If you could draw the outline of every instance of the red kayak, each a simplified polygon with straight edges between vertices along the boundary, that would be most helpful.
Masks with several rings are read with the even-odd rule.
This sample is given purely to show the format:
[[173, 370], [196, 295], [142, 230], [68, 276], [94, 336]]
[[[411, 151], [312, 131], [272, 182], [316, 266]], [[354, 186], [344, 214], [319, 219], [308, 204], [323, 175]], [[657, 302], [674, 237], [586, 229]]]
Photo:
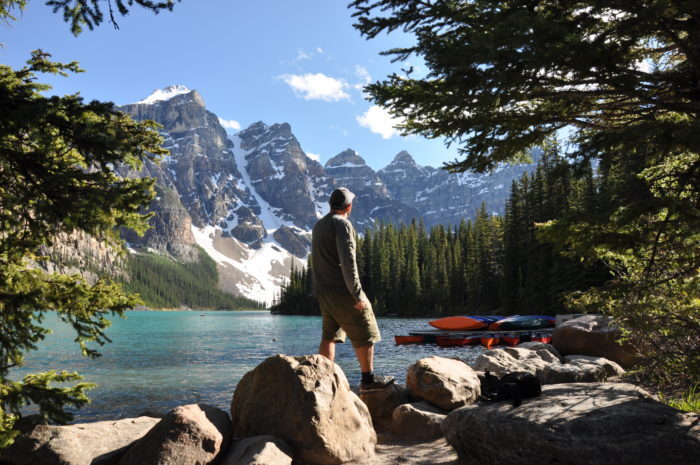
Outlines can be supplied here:
[[544, 343], [549, 344], [551, 343], [552, 338], [550, 334], [535, 334], [531, 337], [531, 341]]
[[483, 321], [467, 316], [454, 316], [450, 317], [447, 317], [435, 320], [429, 322], [430, 325], [438, 329], [444, 330], [459, 331], [476, 330], [485, 328], [488, 326], [488, 322]]
[[424, 341], [424, 337], [422, 336], [417, 336], [412, 335], [408, 336], [394, 336], [395, 342], [395, 343], [399, 345], [406, 344], [410, 344], [423, 343]]
[[507, 334], [501, 337], [501, 342], [505, 345], [512, 347], [518, 345], [520, 342], [520, 336], [517, 334]]
[[443, 336], [439, 336], [435, 338], [438, 346], [445, 347], [464, 346], [469, 345], [474, 345], [479, 343], [480, 339], [479, 337], [473, 337], [475, 336], [467, 337]]
[[492, 334], [490, 335], [485, 335], [480, 338], [480, 343], [488, 349], [490, 349], [495, 345], [499, 344], [500, 341], [498, 337]]

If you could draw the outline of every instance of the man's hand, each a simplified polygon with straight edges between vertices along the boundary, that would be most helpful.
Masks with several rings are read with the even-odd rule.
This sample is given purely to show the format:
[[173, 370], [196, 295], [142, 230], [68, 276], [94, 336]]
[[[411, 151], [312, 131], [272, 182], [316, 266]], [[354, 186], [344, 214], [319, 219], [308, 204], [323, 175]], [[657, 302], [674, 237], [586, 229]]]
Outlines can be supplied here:
[[354, 307], [356, 310], [361, 311], [365, 310], [366, 306], [365, 302], [362, 299], [355, 302]]

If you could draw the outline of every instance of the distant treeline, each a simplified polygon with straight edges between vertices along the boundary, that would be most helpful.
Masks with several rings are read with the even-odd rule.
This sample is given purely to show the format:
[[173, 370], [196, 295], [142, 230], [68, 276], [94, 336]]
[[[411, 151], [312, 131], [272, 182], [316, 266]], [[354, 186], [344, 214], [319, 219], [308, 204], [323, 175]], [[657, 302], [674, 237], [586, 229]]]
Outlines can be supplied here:
[[[590, 165], [574, 167], [558, 156], [556, 148], [546, 150], [534, 173], [513, 181], [504, 217], [491, 216], [484, 205], [477, 211], [474, 221], [463, 221], [457, 226], [435, 226], [427, 232], [423, 222], [413, 221], [407, 225], [380, 224], [376, 229], [368, 230], [358, 240], [357, 258], [361, 282], [377, 314], [409, 316], [492, 313], [513, 314], [554, 314], [563, 310], [563, 295], [604, 283], [610, 276], [601, 263], [587, 263], [556, 250], [549, 243], [536, 239], [535, 224], [559, 218], [570, 210], [594, 211], [596, 207], [596, 182]], [[318, 306], [312, 295], [311, 260], [306, 269], [292, 269], [289, 281], [282, 287], [279, 298], [271, 311], [283, 314], [319, 314]], [[573, 176], [573, 169], [585, 171]]]
[[232, 295], [223, 291], [218, 288], [218, 273], [215, 262], [201, 249], [199, 249], [199, 260], [191, 263], [181, 263], [165, 257], [150, 253], [129, 254], [127, 265], [127, 270], [130, 280], [123, 283], [126, 291], [139, 293], [146, 306], [153, 308], [177, 308], [184, 306], [199, 309], [224, 309], [263, 308], [264, 304], [245, 298]]

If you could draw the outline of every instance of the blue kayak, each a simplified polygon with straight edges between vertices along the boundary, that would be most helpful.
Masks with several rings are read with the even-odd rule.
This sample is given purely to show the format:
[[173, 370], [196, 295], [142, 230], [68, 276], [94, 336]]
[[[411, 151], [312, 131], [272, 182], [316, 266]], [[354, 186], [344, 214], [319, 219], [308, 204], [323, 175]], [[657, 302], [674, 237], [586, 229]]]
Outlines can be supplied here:
[[490, 323], [489, 330], [533, 330], [553, 327], [555, 322], [555, 318], [550, 316], [534, 315], [518, 315], [509, 317]]

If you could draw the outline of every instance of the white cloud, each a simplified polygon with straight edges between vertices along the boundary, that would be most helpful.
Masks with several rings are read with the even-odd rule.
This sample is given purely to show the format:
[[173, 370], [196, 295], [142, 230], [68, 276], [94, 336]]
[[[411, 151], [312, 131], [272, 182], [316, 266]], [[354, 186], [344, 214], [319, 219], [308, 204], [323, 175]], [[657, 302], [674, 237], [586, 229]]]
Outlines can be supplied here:
[[241, 125], [238, 121], [232, 120], [227, 120], [220, 118], [219, 117], [219, 121], [222, 126], [227, 129], [239, 130], [241, 129]]
[[339, 132], [344, 136], [348, 136], [349, 134], [349, 133], [346, 129], [336, 125], [331, 125], [330, 128]]
[[316, 51], [320, 54], [323, 54], [324, 52], [322, 48], [320, 47], [316, 47]]
[[356, 119], [360, 125], [360, 126], [368, 128], [371, 132], [381, 135], [383, 139], [388, 139], [395, 135], [399, 135], [401, 133], [394, 127], [401, 123], [400, 119], [392, 117], [385, 109], [377, 105], [373, 105], [362, 115], [356, 117]]
[[298, 50], [297, 55], [294, 61], [298, 61], [309, 60], [314, 57], [313, 56], [312, 54], [309, 54], [302, 50]]
[[279, 76], [286, 83], [297, 93], [301, 94], [305, 100], [322, 100], [330, 102], [343, 100], [345, 99], [349, 100], [350, 96], [343, 90], [349, 86], [344, 80], [333, 78], [320, 73], [313, 74], [308, 73], [303, 75], [286, 74]]
[[371, 82], [371, 76], [368, 70], [363, 66], [359, 65], [355, 65], [355, 74], [360, 78], [361, 82], [352, 86], [358, 90], [362, 90], [365, 86]]
[[320, 162], [321, 157], [320, 154], [316, 154], [309, 152], [305, 152], [308, 157], [313, 160], [317, 162]]

